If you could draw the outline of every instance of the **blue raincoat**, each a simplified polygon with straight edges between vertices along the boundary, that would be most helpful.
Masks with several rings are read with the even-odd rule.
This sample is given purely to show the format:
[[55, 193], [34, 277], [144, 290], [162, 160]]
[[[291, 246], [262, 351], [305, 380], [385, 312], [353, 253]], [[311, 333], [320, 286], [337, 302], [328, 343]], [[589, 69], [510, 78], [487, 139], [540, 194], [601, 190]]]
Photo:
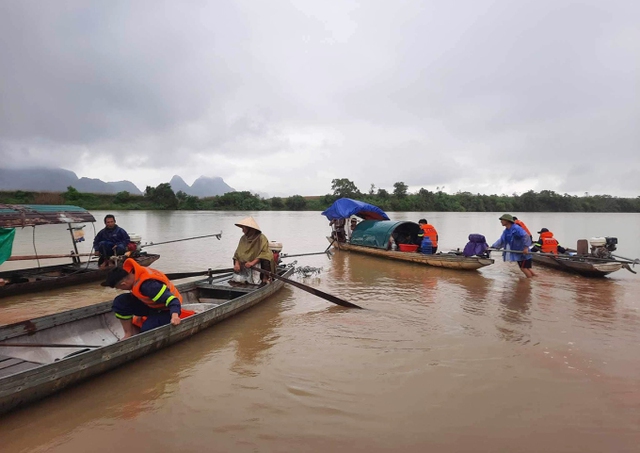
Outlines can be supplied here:
[[501, 236], [491, 247], [494, 248], [503, 248], [506, 250], [503, 254], [503, 261], [524, 261], [532, 258], [531, 254], [509, 253], [509, 250], [518, 251], [523, 251], [525, 247], [530, 247], [532, 243], [529, 235], [518, 224], [512, 224], [511, 228], [505, 228]]

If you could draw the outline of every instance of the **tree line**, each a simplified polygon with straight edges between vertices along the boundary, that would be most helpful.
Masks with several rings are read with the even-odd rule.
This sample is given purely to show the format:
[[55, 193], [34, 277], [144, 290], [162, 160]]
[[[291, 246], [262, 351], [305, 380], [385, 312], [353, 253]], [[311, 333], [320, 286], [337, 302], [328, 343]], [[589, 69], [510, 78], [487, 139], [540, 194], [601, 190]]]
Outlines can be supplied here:
[[487, 195], [464, 192], [449, 194], [439, 189], [432, 191], [422, 188], [415, 193], [409, 193], [407, 184], [396, 181], [391, 192], [372, 184], [365, 194], [349, 179], [332, 179], [331, 193], [322, 196], [308, 197], [298, 196], [265, 198], [248, 191], [231, 192], [218, 196], [199, 198], [179, 191], [175, 194], [169, 183], [163, 183], [155, 187], [147, 186], [143, 195], [135, 195], [125, 191], [114, 194], [98, 194], [82, 193], [70, 186], [65, 193], [47, 193], [20, 191], [0, 192], [0, 203], [29, 204], [74, 204], [86, 209], [103, 210], [239, 210], [250, 211], [273, 210], [300, 211], [323, 211], [339, 198], [346, 197], [368, 202], [388, 211], [432, 212], [436, 211], [473, 212], [622, 212], [633, 213], [640, 212], [640, 198], [621, 198], [608, 195], [589, 195], [577, 196], [545, 190], [539, 192], [529, 191], [522, 194], [502, 195]]

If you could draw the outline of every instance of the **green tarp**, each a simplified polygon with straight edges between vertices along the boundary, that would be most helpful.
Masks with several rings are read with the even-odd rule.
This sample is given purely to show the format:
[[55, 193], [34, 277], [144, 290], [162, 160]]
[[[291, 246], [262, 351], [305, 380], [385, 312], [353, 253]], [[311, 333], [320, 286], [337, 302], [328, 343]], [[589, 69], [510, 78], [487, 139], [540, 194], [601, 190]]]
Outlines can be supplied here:
[[359, 223], [353, 232], [351, 237], [350, 244], [376, 248], [386, 250], [389, 242], [389, 237], [394, 231], [401, 232], [403, 236], [409, 236], [414, 240], [417, 236], [419, 229], [419, 225], [413, 222], [401, 221], [386, 221], [366, 220]]
[[0, 228], [0, 264], [4, 263], [12, 254], [12, 247], [15, 235], [15, 228]]

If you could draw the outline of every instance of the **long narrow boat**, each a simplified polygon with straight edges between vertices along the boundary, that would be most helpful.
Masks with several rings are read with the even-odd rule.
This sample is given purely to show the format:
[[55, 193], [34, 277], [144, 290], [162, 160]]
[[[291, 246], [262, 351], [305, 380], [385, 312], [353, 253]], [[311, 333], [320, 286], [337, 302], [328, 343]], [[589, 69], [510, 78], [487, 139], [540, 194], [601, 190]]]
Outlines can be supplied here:
[[460, 270], [476, 270], [494, 263], [494, 259], [475, 256], [471, 257], [466, 257], [458, 253], [439, 253], [430, 255], [419, 253], [396, 251], [364, 246], [356, 245], [346, 242], [338, 243], [333, 241], [332, 237], [327, 237], [328, 242], [333, 243], [335, 249], [352, 252], [361, 253], [384, 258], [409, 262], [437, 267]]
[[[124, 333], [119, 322], [111, 312], [111, 301], [0, 327], [0, 414], [23, 406], [78, 382], [175, 343], [261, 302], [281, 289], [284, 283], [278, 279], [262, 287], [253, 286], [237, 287], [230, 284], [230, 273], [219, 277], [185, 283], [177, 286], [183, 297], [183, 307], [197, 313], [182, 320], [179, 326], [166, 325], [120, 341]], [[295, 269], [291, 266], [280, 266], [278, 275], [289, 277]]]
[[603, 277], [619, 270], [626, 264], [614, 259], [610, 260], [606, 260], [581, 256], [558, 255], [553, 257], [536, 253], [531, 253], [533, 261], [541, 265], [567, 272], [574, 273], [589, 277]]
[[350, 238], [347, 240], [343, 230], [336, 230], [327, 239], [336, 249], [365, 254], [390, 259], [410, 262], [437, 267], [461, 270], [475, 270], [493, 264], [494, 260], [488, 257], [480, 256], [465, 257], [462, 253], [456, 252], [429, 254], [390, 250], [391, 238], [395, 243], [417, 244], [420, 227], [417, 223], [405, 221], [391, 221], [386, 213], [378, 207], [364, 202], [347, 198], [340, 198], [322, 213], [333, 225], [336, 220], [345, 219], [355, 215], [363, 220], [351, 232]]
[[[9, 257], [8, 261], [27, 258], [34, 260], [52, 258], [70, 258], [72, 263], [4, 271], [0, 271], [0, 298], [34, 292], [50, 290], [104, 279], [110, 269], [100, 269], [96, 261], [81, 262], [76, 243], [76, 234], [80, 239], [83, 226], [73, 225], [85, 222], [95, 222], [94, 216], [82, 208], [70, 205], [14, 205], [0, 204], [0, 228], [5, 228], [7, 232], [19, 227], [61, 224], [67, 224], [71, 237], [75, 253], [68, 255], [35, 255], [27, 257]], [[137, 251], [131, 257], [143, 266], [147, 266], [159, 259], [160, 255]]]
[[[0, 277], [7, 283], [0, 287], [0, 298], [29, 293], [51, 290], [69, 286], [103, 280], [110, 269], [100, 269], [96, 260], [87, 262], [57, 265], [0, 272]], [[149, 254], [143, 252], [131, 257], [141, 265], [146, 267], [160, 258], [159, 254]]]

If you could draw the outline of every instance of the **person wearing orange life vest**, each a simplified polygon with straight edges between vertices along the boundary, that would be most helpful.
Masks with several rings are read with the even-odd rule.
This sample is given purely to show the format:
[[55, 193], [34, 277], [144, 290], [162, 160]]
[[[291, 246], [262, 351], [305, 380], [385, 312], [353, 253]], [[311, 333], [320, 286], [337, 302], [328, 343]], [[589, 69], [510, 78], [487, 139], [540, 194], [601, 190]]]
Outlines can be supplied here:
[[425, 236], [430, 238], [432, 245], [432, 252], [434, 255], [437, 251], [438, 241], [438, 235], [437, 231], [434, 226], [428, 223], [426, 219], [420, 219], [418, 223], [421, 229], [418, 233], [418, 240], [420, 245]]
[[530, 231], [524, 223], [524, 222], [520, 220], [515, 216], [513, 216], [514, 222], [515, 224], [520, 226], [529, 236], [532, 241], [533, 241], [532, 235]]
[[539, 238], [533, 245], [532, 251], [535, 252], [547, 253], [556, 254], [561, 253], [565, 253], [566, 249], [564, 247], [560, 246], [558, 241], [554, 238], [553, 233], [546, 228], [542, 228], [538, 233], [540, 235]]
[[[115, 313], [116, 318], [120, 320], [125, 334], [122, 339], [126, 339], [137, 333], [141, 333], [170, 323], [174, 326], [180, 325], [180, 320], [182, 296], [168, 278], [160, 271], [142, 266], [132, 259], [126, 259], [122, 268], [116, 268], [110, 271], [102, 285], [123, 290], [129, 290], [130, 293], [118, 295], [114, 300], [112, 309]], [[133, 320], [134, 316], [147, 317], [140, 329], [134, 325]]]

